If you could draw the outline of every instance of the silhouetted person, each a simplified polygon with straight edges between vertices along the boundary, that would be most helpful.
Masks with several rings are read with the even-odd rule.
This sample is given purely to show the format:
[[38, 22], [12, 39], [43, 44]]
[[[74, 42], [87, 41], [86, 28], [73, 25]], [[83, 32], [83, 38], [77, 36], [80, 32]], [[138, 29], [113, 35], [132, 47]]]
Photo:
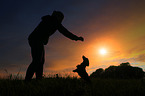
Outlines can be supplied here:
[[27, 81], [31, 80], [35, 72], [36, 74], [36, 79], [42, 79], [43, 72], [44, 56], [45, 56], [44, 53], [45, 53], [44, 50], [44, 44], [45, 46], [48, 42], [50, 36], [56, 32], [56, 30], [57, 30], [65, 36], [72, 40], [78, 41], [76, 40], [84, 41], [83, 37], [79, 37], [75, 35], [70, 32], [61, 24], [64, 17], [63, 13], [58, 11], [54, 11], [50, 17], [50, 15], [44, 16], [42, 17], [42, 21], [40, 23], [29, 36], [28, 40], [29, 42], [29, 44], [31, 48], [32, 59], [32, 63], [29, 66], [27, 70], [25, 80]]
[[77, 72], [80, 77], [86, 81], [90, 83], [91, 82], [87, 72], [86, 71], [86, 66], [89, 66], [89, 62], [88, 57], [87, 59], [84, 55], [83, 57], [82, 55], [83, 61], [80, 65], [75, 66], [78, 68], [72, 71], [75, 72]]

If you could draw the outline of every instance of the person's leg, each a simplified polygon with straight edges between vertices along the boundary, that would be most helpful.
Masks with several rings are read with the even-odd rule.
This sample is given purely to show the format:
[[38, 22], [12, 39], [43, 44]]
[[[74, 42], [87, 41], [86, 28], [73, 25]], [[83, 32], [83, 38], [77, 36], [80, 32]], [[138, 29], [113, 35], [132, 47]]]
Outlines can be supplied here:
[[31, 52], [32, 58], [32, 62], [29, 66], [27, 70], [25, 80], [29, 81], [30, 80], [31, 80], [34, 74], [38, 68], [39, 68], [42, 61], [41, 61], [43, 57], [42, 58], [43, 54], [44, 50], [43, 52], [44, 48], [45, 47], [41, 44], [34, 44], [32, 45], [31, 46]]
[[26, 72], [25, 80], [28, 81], [30, 81], [32, 78], [34, 74], [35, 70], [34, 71], [34, 66], [33, 61], [29, 66]]
[[44, 47], [42, 47], [42, 55], [41, 53], [42, 57], [41, 55], [41, 61], [36, 69], [36, 79], [42, 79], [43, 73], [43, 67], [45, 60], [45, 54]]

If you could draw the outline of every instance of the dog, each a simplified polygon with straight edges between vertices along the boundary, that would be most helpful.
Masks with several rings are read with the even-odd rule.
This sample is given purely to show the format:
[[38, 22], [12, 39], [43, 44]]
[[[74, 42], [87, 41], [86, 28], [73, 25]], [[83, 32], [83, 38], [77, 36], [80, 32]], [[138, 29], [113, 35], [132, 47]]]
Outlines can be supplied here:
[[85, 80], [85, 81], [90, 82], [90, 79], [87, 72], [86, 71], [86, 66], [89, 66], [89, 62], [88, 57], [87, 59], [84, 55], [83, 57], [82, 55], [83, 61], [80, 65], [75, 66], [78, 68], [72, 71], [75, 72], [77, 72], [80, 77]]

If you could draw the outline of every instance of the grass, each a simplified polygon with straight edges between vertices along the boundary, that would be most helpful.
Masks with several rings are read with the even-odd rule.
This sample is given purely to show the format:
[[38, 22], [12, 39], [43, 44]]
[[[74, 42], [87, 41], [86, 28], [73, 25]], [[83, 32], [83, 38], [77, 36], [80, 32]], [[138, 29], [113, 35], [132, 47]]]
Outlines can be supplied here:
[[67, 78], [46, 78], [40, 81], [33, 80], [30, 82], [24, 82], [23, 80], [19, 80], [15, 79], [16, 80], [4, 79], [0, 79], [0, 96], [144, 96], [145, 92], [145, 80], [126, 80], [108, 79], [91, 79], [92, 83], [90, 84], [85, 83], [83, 80], [75, 78], [71, 78], [69, 77]]

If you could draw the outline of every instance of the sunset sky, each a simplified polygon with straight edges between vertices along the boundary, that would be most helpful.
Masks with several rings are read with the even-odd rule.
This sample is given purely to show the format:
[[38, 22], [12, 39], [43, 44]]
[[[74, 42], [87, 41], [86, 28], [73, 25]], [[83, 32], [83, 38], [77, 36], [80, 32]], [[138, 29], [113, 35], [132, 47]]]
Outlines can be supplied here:
[[[73, 41], [67, 38], [57, 31], [50, 38], [49, 43], [45, 47], [45, 57], [44, 74], [59, 73], [64, 73], [73, 74], [72, 70], [76, 68], [76, 66], [82, 62], [82, 57], [83, 55], [89, 58], [90, 64], [89, 68], [87, 66], [87, 71], [89, 74], [99, 68], [106, 68], [111, 65], [118, 65], [124, 62], [130, 62], [132, 66], [137, 66], [143, 68], [145, 71], [145, 0], [1, 0], [0, 3], [0, 75], [17, 74], [20, 70], [20, 74], [25, 75], [26, 70], [28, 66], [31, 62], [30, 49], [27, 39], [29, 35], [39, 23], [41, 21], [41, 17], [47, 15], [51, 15], [54, 10], [63, 12], [65, 17], [62, 23], [68, 30], [78, 36], [82, 36], [85, 40], [84, 42], [78, 41]], [[98, 51], [102, 49], [106, 50], [106, 54], [100, 54]]]

